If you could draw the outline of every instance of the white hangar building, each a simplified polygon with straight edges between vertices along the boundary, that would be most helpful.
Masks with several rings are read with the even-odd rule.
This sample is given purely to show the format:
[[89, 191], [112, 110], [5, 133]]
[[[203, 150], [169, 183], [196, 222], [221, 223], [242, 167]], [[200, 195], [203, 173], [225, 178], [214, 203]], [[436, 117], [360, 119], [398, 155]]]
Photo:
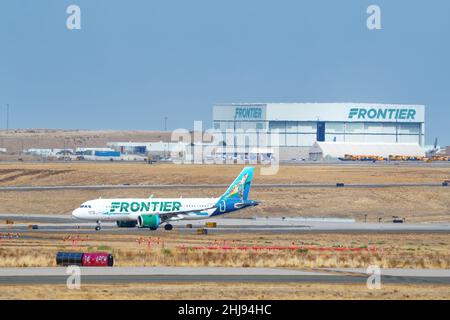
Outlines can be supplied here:
[[[271, 145], [268, 136], [271, 132], [277, 132], [280, 149], [280, 159], [287, 159], [303, 157], [307, 159], [309, 150], [315, 142], [366, 143], [398, 144], [399, 148], [405, 144], [416, 144], [423, 147], [425, 140], [425, 105], [420, 105], [361, 103], [231, 103], [213, 105], [213, 128], [234, 138], [226, 140], [227, 147], [266, 147]], [[252, 138], [248, 138], [248, 132], [253, 133]]]

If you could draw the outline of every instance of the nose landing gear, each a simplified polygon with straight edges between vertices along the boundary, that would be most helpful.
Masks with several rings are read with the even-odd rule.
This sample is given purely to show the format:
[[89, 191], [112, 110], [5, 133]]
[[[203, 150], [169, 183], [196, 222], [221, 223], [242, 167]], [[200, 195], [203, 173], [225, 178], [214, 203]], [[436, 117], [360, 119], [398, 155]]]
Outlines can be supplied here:
[[97, 224], [96, 228], [95, 226], [95, 231], [100, 231], [102, 229], [101, 226], [101, 222], [99, 221], [96, 222]]

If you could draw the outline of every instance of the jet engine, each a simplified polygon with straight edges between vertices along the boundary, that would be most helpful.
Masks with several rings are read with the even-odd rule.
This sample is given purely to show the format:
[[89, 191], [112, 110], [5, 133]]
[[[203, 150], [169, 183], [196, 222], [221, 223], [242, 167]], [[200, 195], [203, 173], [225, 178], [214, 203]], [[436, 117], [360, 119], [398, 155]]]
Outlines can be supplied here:
[[138, 216], [137, 222], [137, 226], [140, 228], [149, 228], [152, 230], [156, 230], [159, 226], [161, 222], [159, 215], [155, 215], [149, 214], [151, 215], [142, 215]]

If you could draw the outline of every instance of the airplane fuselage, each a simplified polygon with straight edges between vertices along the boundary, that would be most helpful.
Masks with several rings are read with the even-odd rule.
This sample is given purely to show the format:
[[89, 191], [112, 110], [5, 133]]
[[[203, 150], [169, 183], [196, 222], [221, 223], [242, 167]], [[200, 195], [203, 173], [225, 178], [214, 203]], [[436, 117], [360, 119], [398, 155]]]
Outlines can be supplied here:
[[80, 207], [73, 211], [73, 216], [79, 219], [95, 221], [101, 220], [104, 221], [136, 221], [140, 215], [172, 213], [181, 212], [176, 215], [167, 220], [172, 221], [183, 219], [193, 220], [206, 218], [221, 210], [214, 207], [218, 200], [217, 198], [129, 198], [119, 199], [98, 199], [85, 202]]

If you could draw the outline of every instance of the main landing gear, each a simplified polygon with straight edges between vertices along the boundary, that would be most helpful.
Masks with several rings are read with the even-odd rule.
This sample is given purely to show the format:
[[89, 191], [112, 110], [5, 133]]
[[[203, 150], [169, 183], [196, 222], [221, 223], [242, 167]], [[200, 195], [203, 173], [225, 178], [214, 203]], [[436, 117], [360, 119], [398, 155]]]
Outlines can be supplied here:
[[167, 223], [164, 227], [165, 230], [168, 231], [169, 231], [173, 229], [173, 226], [171, 224]]
[[99, 221], [95, 222], [97, 223], [97, 226], [95, 228], [96, 231], [100, 231], [102, 229], [101, 226], [101, 222]]

